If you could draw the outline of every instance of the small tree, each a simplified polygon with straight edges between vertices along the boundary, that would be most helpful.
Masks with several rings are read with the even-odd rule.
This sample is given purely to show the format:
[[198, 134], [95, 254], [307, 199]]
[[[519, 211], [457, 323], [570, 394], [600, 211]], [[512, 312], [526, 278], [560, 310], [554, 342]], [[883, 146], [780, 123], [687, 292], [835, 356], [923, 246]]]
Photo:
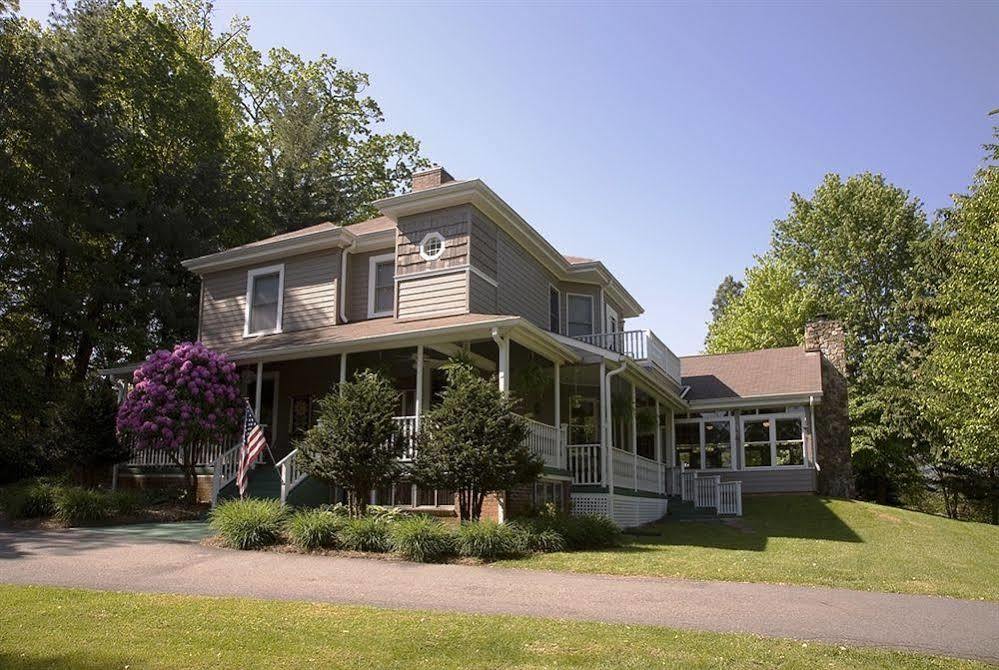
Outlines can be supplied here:
[[162, 350], [153, 353], [133, 375], [133, 387], [118, 411], [117, 424], [119, 440], [135, 449], [152, 448], [164, 449], [183, 471], [190, 499], [195, 501], [197, 492], [195, 467], [196, 447], [202, 444], [234, 437], [240, 429], [243, 410], [235, 365], [224, 356], [197, 342], [177, 344], [172, 351]]
[[347, 489], [350, 515], [357, 517], [365, 513], [369, 491], [395, 480], [399, 470], [399, 462], [405, 447], [400, 429], [393, 417], [398, 392], [384, 375], [368, 370], [357, 373], [352, 381], [343, 383], [333, 392], [320, 399], [317, 425], [308, 430], [297, 446], [303, 469], [306, 473], [331, 485], [337, 484]]
[[483, 379], [469, 364], [453, 361], [446, 366], [447, 386], [441, 397], [441, 402], [424, 417], [413, 473], [417, 481], [430, 486], [458, 491], [460, 516], [462, 521], [479, 519], [484, 498], [489, 492], [502, 491], [535, 480], [542, 470], [543, 462], [531, 453], [525, 442], [528, 432], [527, 422], [512, 412], [512, 400], [500, 391], [495, 378]]

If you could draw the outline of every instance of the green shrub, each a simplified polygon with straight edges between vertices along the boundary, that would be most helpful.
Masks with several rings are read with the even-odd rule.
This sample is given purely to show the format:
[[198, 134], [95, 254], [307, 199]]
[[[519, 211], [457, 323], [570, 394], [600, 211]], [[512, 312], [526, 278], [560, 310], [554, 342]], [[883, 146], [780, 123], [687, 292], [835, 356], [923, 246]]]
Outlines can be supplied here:
[[360, 517], [346, 520], [337, 533], [339, 544], [345, 549], [356, 551], [375, 552], [381, 553], [390, 551], [392, 547], [389, 535], [389, 523], [381, 519], [373, 517]]
[[217, 506], [210, 516], [211, 526], [218, 531], [227, 546], [238, 549], [252, 549], [275, 543], [280, 537], [286, 512], [278, 500], [245, 499], [225, 502]]
[[422, 562], [437, 562], [454, 552], [454, 541], [452, 532], [439, 520], [425, 515], [419, 515], [401, 519], [392, 523], [390, 527], [390, 536], [393, 550], [407, 560]]
[[407, 515], [399, 507], [394, 507], [375, 505], [367, 505], [365, 513], [367, 516], [385, 521], [395, 521]]
[[510, 524], [514, 531], [519, 549], [525, 553], [537, 552], [542, 553], [547, 553], [564, 551], [568, 545], [562, 533], [546, 524], [535, 523], [531, 520], [519, 520]]
[[69, 525], [76, 525], [103, 521], [110, 518], [115, 514], [111, 499], [105, 492], [77, 487], [65, 487], [59, 489], [55, 496], [55, 517]]
[[345, 517], [320, 509], [305, 509], [294, 513], [287, 523], [286, 531], [290, 541], [294, 546], [304, 550], [309, 550], [334, 547], [337, 543], [337, 532], [345, 521]]
[[3, 511], [8, 519], [17, 519], [47, 517], [55, 514], [55, 497], [57, 489], [54, 485], [40, 482], [34, 482], [26, 485], [12, 486], [4, 491], [2, 498]]
[[579, 516], [568, 516], [558, 517], [556, 529], [563, 534], [568, 548], [578, 550], [606, 548], [618, 545], [622, 537], [621, 529], [614, 521], [605, 515], [595, 514], [590, 514]]
[[510, 525], [500, 524], [492, 521], [464, 522], [459, 528], [456, 535], [455, 544], [458, 553], [463, 556], [491, 560], [517, 554], [520, 548], [516, 531]]
[[129, 490], [117, 490], [106, 494], [112, 515], [115, 516], [128, 516], [134, 514], [147, 504], [148, 498], [145, 494], [139, 491]]

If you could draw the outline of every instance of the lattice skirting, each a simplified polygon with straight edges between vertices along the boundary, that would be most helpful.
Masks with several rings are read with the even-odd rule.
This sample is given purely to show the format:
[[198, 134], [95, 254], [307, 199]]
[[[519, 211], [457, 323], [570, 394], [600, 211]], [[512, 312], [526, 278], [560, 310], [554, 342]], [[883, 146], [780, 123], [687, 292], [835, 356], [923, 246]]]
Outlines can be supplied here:
[[[619, 495], [614, 495], [614, 502], [613, 517], [616, 523], [625, 528], [633, 527], [658, 520], [667, 514], [667, 500], [663, 498], [650, 498]], [[571, 493], [573, 514], [581, 515], [586, 514], [609, 514], [609, 493]]]

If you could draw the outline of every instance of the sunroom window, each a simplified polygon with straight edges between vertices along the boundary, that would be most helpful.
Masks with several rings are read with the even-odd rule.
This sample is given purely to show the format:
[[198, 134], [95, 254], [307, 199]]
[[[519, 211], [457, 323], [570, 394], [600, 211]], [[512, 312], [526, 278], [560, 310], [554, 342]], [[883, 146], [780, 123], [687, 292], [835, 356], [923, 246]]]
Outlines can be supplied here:
[[675, 462], [677, 466], [682, 464], [689, 469], [731, 469], [733, 465], [733, 419], [720, 413], [706, 416], [676, 420], [674, 430], [674, 441], [676, 457]]
[[799, 416], [784, 413], [780, 414], [744, 416], [742, 421], [744, 468], [763, 467], [779, 467], [802, 466], [806, 465], [804, 449], [804, 427], [803, 416]]

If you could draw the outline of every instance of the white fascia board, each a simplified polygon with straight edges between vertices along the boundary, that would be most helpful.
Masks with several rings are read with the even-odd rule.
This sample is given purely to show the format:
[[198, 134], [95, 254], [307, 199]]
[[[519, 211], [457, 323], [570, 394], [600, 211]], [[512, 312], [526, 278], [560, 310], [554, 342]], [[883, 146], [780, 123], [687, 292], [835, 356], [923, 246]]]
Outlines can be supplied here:
[[197, 274], [202, 274], [283, 259], [291, 255], [332, 248], [336, 248], [348, 245], [358, 237], [341, 227], [314, 233], [308, 235], [245, 247], [241, 247], [182, 261], [182, 265], [187, 269]]
[[372, 203], [380, 213], [392, 219], [427, 211], [465, 204], [473, 205], [501, 226], [545, 267], [563, 281], [576, 281], [584, 283], [605, 284], [609, 287], [612, 297], [626, 309], [625, 318], [633, 318], [643, 313], [643, 308], [599, 261], [573, 266], [534, 228], [497, 194], [480, 179], [469, 180], [449, 182], [440, 186], [390, 197]]
[[727, 409], [732, 409], [744, 407], [754, 407], [764, 404], [809, 404], [810, 399], [817, 403], [821, 402], [823, 395], [821, 391], [809, 393], [781, 394], [771, 394], [725, 399], [706, 399], [689, 401], [690, 410]]

